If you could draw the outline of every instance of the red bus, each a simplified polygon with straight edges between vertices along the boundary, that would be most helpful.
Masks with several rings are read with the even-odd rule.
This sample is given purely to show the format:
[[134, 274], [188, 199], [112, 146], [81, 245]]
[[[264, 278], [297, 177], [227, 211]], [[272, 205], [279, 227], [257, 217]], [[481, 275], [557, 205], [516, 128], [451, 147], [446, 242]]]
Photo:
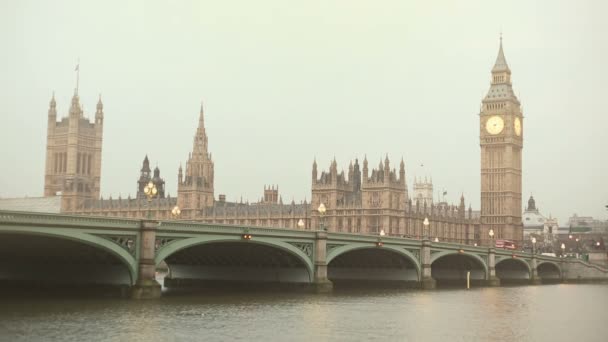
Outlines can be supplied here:
[[498, 248], [513, 250], [517, 249], [516, 248], [516, 246], [514, 242], [509, 240], [496, 240], [495, 243], [495, 247]]

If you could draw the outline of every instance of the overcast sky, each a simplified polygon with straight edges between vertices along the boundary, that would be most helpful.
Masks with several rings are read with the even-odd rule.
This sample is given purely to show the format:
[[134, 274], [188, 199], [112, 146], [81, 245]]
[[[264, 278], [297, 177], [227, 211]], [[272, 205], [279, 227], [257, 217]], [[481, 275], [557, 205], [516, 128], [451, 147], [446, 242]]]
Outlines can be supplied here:
[[186, 161], [198, 121], [200, 103], [204, 100], [209, 147], [215, 162], [215, 195], [226, 194], [228, 200], [260, 198], [265, 184], [278, 184], [284, 201], [310, 199], [312, 161], [316, 157], [321, 169], [327, 169], [335, 155], [340, 168], [347, 170], [349, 161], [366, 155], [374, 167], [387, 152], [394, 166], [404, 157], [410, 192], [414, 176], [432, 176], [436, 191], [446, 189], [448, 202], [456, 202], [462, 192], [476, 210], [480, 205], [479, 105], [490, 85], [490, 70], [497, 56], [500, 30], [515, 90], [523, 104], [525, 130], [523, 160], [523, 205], [532, 193], [543, 214], [557, 216], [562, 224], [572, 213], [607, 218], [608, 195], [608, 111], [605, 97], [608, 93], [608, 6], [606, 1], [328, 1], [106, 1], [0, 1], [0, 98], [1, 152], [0, 197], [42, 196], [43, 188], [48, 103], [54, 90], [60, 116], [66, 116], [75, 83], [75, 63], [80, 58], [80, 97], [87, 116], [92, 117], [100, 92], [104, 102], [105, 118], [101, 187], [103, 196], [134, 195], [141, 162], [146, 154], [161, 170], [169, 194], [176, 195], [177, 167]]

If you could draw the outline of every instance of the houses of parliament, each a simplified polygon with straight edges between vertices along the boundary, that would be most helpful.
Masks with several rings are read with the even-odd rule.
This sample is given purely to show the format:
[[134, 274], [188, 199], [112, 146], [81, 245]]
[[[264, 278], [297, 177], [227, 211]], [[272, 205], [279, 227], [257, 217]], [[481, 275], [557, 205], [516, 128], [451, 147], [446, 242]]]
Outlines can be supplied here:
[[[520, 104], [512, 89], [511, 74], [504, 55], [501, 39], [498, 55], [492, 70], [490, 90], [482, 101], [479, 124], [481, 155], [481, 209], [478, 213], [466, 207], [464, 196], [457, 205], [434, 201], [432, 181], [424, 180], [414, 182], [412, 194], [408, 190], [404, 159], [394, 162], [387, 156], [376, 166], [371, 165], [366, 158], [350, 161], [347, 173], [339, 172], [335, 158], [324, 171], [314, 161], [312, 165], [310, 201], [283, 203], [277, 186], [266, 186], [259, 201], [252, 203], [226, 201], [226, 195], [217, 194], [214, 185], [214, 164], [210, 152], [202, 105], [191, 152], [183, 167], [177, 169], [177, 198], [165, 194], [165, 181], [161, 178], [159, 169], [151, 170], [148, 156], [143, 160], [137, 185], [137, 193], [134, 197], [101, 199], [100, 190], [104, 114], [102, 99], [98, 101], [93, 122], [84, 116], [77, 89], [72, 98], [68, 116], [58, 121], [54, 95], [49, 105], [44, 192], [45, 196], [61, 196], [61, 212], [83, 215], [108, 216], [131, 218], [146, 218], [149, 210], [152, 218], [166, 220], [175, 219], [220, 224], [229, 224], [314, 230], [319, 229], [322, 221], [328, 231], [401, 236], [418, 238], [425, 236], [441, 241], [485, 245], [489, 244], [488, 232], [492, 228], [497, 239], [523, 240], [523, 229], [521, 219], [521, 164], [523, 141], [523, 117]], [[154, 183], [159, 192], [150, 202], [144, 193], [144, 187], [150, 182]], [[322, 202], [328, 210], [322, 218], [317, 209]], [[180, 217], [172, 217], [172, 210], [177, 205], [181, 211]], [[426, 233], [423, 223], [425, 217], [431, 222]]]

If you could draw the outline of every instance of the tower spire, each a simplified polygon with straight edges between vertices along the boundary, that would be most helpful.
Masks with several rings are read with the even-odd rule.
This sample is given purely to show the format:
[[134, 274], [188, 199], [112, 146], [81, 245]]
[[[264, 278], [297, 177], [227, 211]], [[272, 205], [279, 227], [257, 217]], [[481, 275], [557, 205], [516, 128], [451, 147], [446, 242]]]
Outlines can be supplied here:
[[204, 103], [205, 102], [201, 101], [200, 113], [199, 120], [199, 127], [204, 127]]
[[505, 71], [510, 72], [510, 70], [506, 61], [506, 60], [503, 49], [502, 40], [502, 32], [500, 35], [500, 41], [499, 50], [495, 64], [492, 70], [493, 73], [498, 72], [503, 72]]

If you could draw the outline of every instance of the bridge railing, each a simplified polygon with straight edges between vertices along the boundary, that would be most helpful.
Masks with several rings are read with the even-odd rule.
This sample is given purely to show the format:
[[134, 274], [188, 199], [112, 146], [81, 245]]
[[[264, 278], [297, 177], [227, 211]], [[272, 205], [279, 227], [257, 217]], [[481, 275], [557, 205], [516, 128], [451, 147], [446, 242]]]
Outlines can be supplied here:
[[219, 224], [198, 222], [186, 220], [171, 220], [169, 221], [159, 221], [159, 229], [163, 231], [174, 231], [178, 232], [191, 231], [203, 231], [232, 234], [235, 233], [254, 233], [268, 235], [283, 234], [287, 233], [292, 236], [310, 237], [316, 231], [291, 229], [287, 228], [265, 227], [241, 225]]
[[0, 210], [0, 224], [40, 224], [46, 226], [94, 227], [103, 228], [114, 228], [137, 229], [141, 226], [141, 220], [136, 219], [114, 218], [95, 216], [86, 216], [46, 213], [41, 213], [17, 211], [12, 211]]

